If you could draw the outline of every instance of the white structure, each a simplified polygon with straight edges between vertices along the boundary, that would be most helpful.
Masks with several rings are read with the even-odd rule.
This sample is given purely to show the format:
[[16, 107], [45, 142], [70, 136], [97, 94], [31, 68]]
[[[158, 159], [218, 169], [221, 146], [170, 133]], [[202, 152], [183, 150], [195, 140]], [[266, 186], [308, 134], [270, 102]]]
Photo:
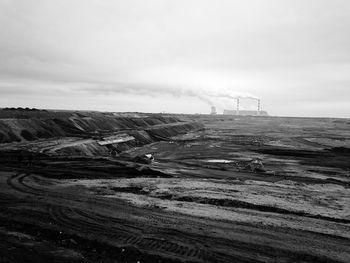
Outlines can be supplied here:
[[98, 144], [101, 145], [105, 145], [112, 144], [121, 143], [134, 140], [136, 139], [132, 136], [127, 135], [129, 134], [118, 134], [120, 135], [116, 135], [104, 138], [103, 139], [102, 141], [98, 141]]

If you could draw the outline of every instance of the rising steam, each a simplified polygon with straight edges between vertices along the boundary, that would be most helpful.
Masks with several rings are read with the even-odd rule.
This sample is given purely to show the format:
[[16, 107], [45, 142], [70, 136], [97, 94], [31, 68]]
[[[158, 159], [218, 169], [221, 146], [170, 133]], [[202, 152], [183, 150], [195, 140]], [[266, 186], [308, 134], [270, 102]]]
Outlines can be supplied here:
[[162, 85], [138, 84], [112, 83], [100, 83], [92, 84], [90, 83], [86, 85], [82, 84], [79, 89], [83, 90], [98, 93], [126, 93], [138, 95], [143, 95], [155, 97], [161, 95], [170, 95], [176, 97], [193, 97], [198, 99], [202, 101], [211, 106], [214, 106], [222, 109], [226, 107], [232, 106], [232, 99], [242, 98], [253, 99], [258, 100], [259, 98], [249, 93], [243, 92], [237, 92], [232, 90], [226, 89], [220, 89], [219, 91], [215, 91], [208, 89], [190, 86], [179, 85], [177, 86], [166, 86]]

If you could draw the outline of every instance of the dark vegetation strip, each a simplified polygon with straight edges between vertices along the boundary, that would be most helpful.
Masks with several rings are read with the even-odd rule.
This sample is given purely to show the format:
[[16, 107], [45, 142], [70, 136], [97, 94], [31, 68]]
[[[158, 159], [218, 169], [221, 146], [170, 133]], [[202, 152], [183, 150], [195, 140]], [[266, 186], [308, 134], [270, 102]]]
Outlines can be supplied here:
[[[293, 211], [286, 209], [271, 206], [254, 204], [238, 200], [222, 199], [217, 199], [202, 197], [182, 196], [180, 197], [175, 195], [169, 194], [165, 194], [167, 195], [156, 196], [160, 199], [180, 201], [187, 202], [191, 202], [203, 204], [207, 204], [225, 207], [231, 207], [262, 211], [263, 212], [271, 212], [275, 213], [284, 214], [294, 215], [312, 218], [341, 223], [349, 224], [350, 220], [346, 219], [328, 217], [320, 215], [314, 215], [300, 211]], [[149, 192], [145, 191], [142, 187], [113, 187], [111, 189], [117, 192], [123, 192], [143, 195], [147, 195]]]
[[255, 151], [260, 153], [267, 154], [282, 156], [302, 157], [309, 157], [313, 158], [322, 157], [335, 157], [333, 156], [335, 155], [328, 151], [314, 151], [310, 150], [290, 149], [276, 147], [272, 147], [274, 148], [264, 148], [256, 149]]
[[263, 148], [251, 149], [252, 150], [259, 153], [273, 155], [283, 157], [291, 157], [298, 158], [302, 164], [308, 165], [312, 165], [324, 167], [331, 167], [340, 168], [345, 170], [350, 168], [350, 164], [349, 160], [350, 156], [350, 148], [342, 147], [336, 147], [328, 149], [320, 150], [316, 151], [312, 150], [290, 149], [283, 148], [279, 147], [261, 147]]
[[346, 223], [346, 224], [350, 223], [350, 220], [337, 218], [333, 218], [320, 215], [314, 215], [299, 211], [293, 211], [286, 209], [271, 206], [263, 205], [259, 205], [246, 202], [237, 200], [221, 199], [214, 199], [202, 197], [189, 197], [185, 196], [174, 199], [178, 201], [193, 202], [204, 204], [209, 204], [218, 206], [231, 207], [241, 208], [261, 211], [264, 212], [270, 212], [282, 214], [288, 214], [306, 217], [325, 220], [340, 223]]

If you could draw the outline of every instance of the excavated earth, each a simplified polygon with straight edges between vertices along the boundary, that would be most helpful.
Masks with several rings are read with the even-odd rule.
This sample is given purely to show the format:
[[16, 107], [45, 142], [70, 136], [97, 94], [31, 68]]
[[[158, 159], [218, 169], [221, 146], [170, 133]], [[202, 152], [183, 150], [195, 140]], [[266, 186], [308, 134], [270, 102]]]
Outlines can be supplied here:
[[[28, 112], [13, 110], [0, 110], [0, 262], [234, 262], [350, 262], [350, 119], [334, 119], [183, 115], [49, 111]], [[265, 172], [252, 172], [247, 165], [256, 158], [261, 158]], [[150, 163], [138, 161], [137, 157], [152, 154], [155, 160]], [[117, 140], [107, 143], [112, 138]]]

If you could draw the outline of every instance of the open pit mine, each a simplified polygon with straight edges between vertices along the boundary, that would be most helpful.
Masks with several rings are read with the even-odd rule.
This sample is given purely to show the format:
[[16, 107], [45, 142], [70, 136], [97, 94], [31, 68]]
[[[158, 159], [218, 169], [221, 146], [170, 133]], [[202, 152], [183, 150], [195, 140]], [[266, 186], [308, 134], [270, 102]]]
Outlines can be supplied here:
[[85, 112], [81, 111], [55, 111], [31, 109], [8, 108], [0, 110], [0, 262], [186, 262], [333, 262], [350, 262], [350, 120], [325, 118], [290, 118], [259, 116], [225, 115], [189, 115]]

